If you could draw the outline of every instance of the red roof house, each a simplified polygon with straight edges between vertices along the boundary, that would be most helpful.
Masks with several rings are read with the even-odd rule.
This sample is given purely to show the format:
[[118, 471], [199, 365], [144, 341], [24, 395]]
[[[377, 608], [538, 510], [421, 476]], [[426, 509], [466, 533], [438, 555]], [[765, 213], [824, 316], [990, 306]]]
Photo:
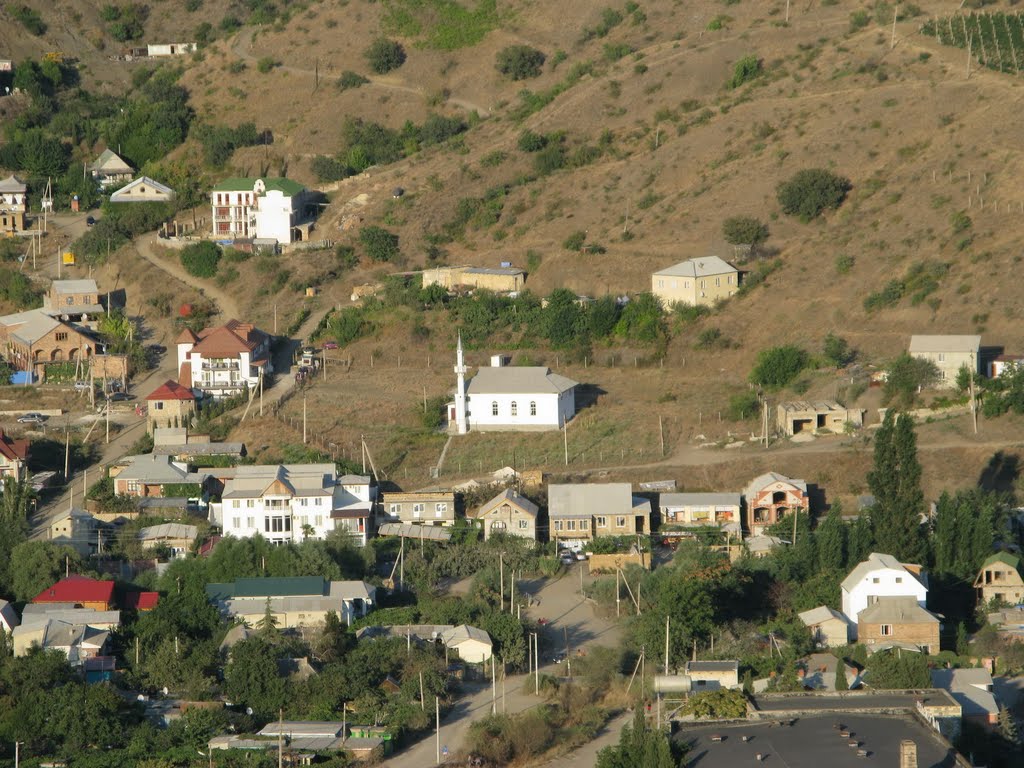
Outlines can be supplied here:
[[147, 427], [150, 432], [155, 428], [168, 427], [183, 427], [188, 425], [196, 410], [196, 397], [190, 388], [172, 380], [168, 380], [147, 396]]
[[156, 607], [159, 600], [159, 592], [146, 591], [148, 592], [127, 592], [124, 598], [124, 609], [131, 610], [142, 612], [151, 610]]
[[8, 436], [0, 428], [0, 484], [4, 478], [10, 477], [19, 480], [25, 479], [27, 468], [27, 461], [29, 453], [29, 441], [24, 439], [14, 439]]
[[162, 385], [152, 392], [145, 400], [149, 401], [184, 400], [196, 400], [195, 396], [191, 389], [169, 379]]
[[113, 597], [114, 589], [114, 582], [97, 580], [79, 575], [72, 575], [45, 589], [30, 602], [35, 603], [71, 603], [77, 607], [92, 608], [99, 611], [113, 610], [114, 601]]
[[196, 333], [184, 330], [176, 341], [180, 384], [216, 398], [221, 398], [241, 394], [258, 386], [263, 376], [273, 372], [270, 356], [271, 337], [251, 324], [232, 319], [223, 325], [204, 329]]

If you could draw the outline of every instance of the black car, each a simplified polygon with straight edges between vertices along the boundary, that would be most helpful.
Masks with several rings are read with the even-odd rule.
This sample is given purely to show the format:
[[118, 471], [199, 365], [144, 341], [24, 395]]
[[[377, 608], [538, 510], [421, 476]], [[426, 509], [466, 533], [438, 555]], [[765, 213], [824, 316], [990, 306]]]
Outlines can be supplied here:
[[90, 227], [94, 225], [95, 225], [96, 221], [95, 217], [91, 216], [88, 216], [86, 220], [86, 225]]
[[107, 399], [113, 402], [117, 402], [128, 401], [134, 398], [130, 395], [123, 392], [115, 392], [108, 395]]

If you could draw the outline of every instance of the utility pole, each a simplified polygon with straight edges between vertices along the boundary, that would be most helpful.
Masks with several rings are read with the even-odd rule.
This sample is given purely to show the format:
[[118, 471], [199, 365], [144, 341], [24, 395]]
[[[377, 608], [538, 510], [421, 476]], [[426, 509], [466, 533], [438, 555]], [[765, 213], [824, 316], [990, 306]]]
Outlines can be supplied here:
[[564, 457], [565, 465], [568, 466], [569, 460], [568, 456], [567, 439], [567, 423], [563, 423], [563, 431], [564, 453]]
[[276, 337], [278, 330], [278, 306], [275, 301], [274, 308], [274, 334]]
[[509, 607], [510, 609], [510, 613], [515, 613], [515, 571], [513, 568], [511, 580], [510, 599]]
[[259, 376], [259, 414], [262, 418], [263, 414], [263, 369], [261, 366]]
[[793, 515], [793, 537], [792, 546], [796, 547], [797, 539], [797, 529], [798, 511], [794, 508]]
[[533, 638], [534, 662], [535, 686], [535, 695], [539, 695], [539, 639], [538, 634], [536, 632], [531, 633]]
[[283, 709], [279, 709], [279, 721], [278, 744], [278, 768], [283, 768]]
[[441, 758], [440, 739], [440, 735], [439, 731], [440, 727], [439, 704], [439, 697], [435, 697], [435, 723], [436, 745], [436, 763], [440, 764]]
[[896, 25], [898, 14], [898, 4], [894, 8], [892, 27], [891, 43], [890, 48], [894, 49], [896, 42]]
[[69, 482], [69, 432], [66, 428], [65, 439], [65, 451], [64, 474], [65, 482]]
[[665, 633], [665, 650], [664, 673], [667, 677], [669, 673], [669, 656], [670, 634], [670, 616], [666, 614]]
[[665, 444], [663, 424], [663, 417], [659, 414], [659, 430], [660, 440], [661, 456], [664, 457], [665, 451]]
[[496, 715], [497, 711], [496, 677], [495, 660], [493, 652], [491, 656], [492, 696], [492, 715]]
[[616, 568], [616, 586], [615, 593], [616, 609], [616, 613], [617, 619], [620, 615], [620, 594], [619, 577], [620, 573], [618, 568]]
[[423, 680], [423, 674], [422, 669], [419, 673], [420, 700], [421, 706], [421, 711], [425, 711], [424, 687]]
[[974, 373], [972, 369], [970, 377], [970, 390], [971, 410], [973, 422], [974, 433], [978, 434], [977, 406], [975, 396], [974, 377]]
[[500, 591], [499, 596], [499, 612], [504, 612], [504, 583], [503, 560], [503, 552], [499, 552]]
[[304, 394], [303, 399], [303, 444], [307, 444], [307, 404], [306, 397]]
[[110, 405], [110, 401], [109, 396], [106, 400], [105, 414], [106, 428], [105, 442], [109, 445], [109, 425]]
[[787, 24], [789, 22], [790, 14], [790, 0], [786, 0], [786, 9], [785, 20]]

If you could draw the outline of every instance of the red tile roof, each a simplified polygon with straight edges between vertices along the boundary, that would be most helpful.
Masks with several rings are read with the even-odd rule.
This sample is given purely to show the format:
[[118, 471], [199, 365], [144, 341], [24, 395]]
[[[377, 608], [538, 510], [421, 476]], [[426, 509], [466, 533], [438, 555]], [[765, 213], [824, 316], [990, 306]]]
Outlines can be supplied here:
[[242, 323], [233, 319], [223, 326], [201, 330], [200, 335], [200, 341], [194, 346], [192, 351], [208, 358], [224, 358], [233, 357], [245, 352], [252, 351], [264, 341], [267, 337], [265, 333], [257, 329], [250, 323]]
[[200, 338], [192, 331], [188, 328], [185, 328], [177, 338], [175, 344], [190, 343], [196, 343]]
[[124, 598], [124, 606], [125, 610], [145, 611], [151, 610], [156, 607], [159, 599], [159, 592], [127, 592]]
[[195, 397], [191, 389], [172, 380], [167, 380], [166, 382], [151, 393], [145, 400], [150, 401], [187, 400], [194, 400]]
[[26, 439], [13, 439], [7, 436], [1, 428], [0, 431], [0, 454], [9, 460], [26, 461], [29, 449], [29, 441]]
[[62, 602], [76, 603], [98, 602], [113, 603], [114, 581], [101, 581], [78, 575], [72, 575], [45, 589], [30, 602], [37, 603]]

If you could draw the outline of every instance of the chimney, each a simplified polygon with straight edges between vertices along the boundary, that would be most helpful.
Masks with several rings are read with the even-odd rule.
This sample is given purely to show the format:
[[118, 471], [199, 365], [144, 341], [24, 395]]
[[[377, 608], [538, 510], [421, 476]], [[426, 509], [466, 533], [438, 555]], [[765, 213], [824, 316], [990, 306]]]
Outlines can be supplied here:
[[900, 753], [899, 768], [918, 768], [917, 747], [915, 742], [911, 740], [902, 740], [900, 743]]
[[511, 359], [510, 356], [502, 355], [491, 355], [491, 367], [499, 368], [504, 367], [509, 364]]

